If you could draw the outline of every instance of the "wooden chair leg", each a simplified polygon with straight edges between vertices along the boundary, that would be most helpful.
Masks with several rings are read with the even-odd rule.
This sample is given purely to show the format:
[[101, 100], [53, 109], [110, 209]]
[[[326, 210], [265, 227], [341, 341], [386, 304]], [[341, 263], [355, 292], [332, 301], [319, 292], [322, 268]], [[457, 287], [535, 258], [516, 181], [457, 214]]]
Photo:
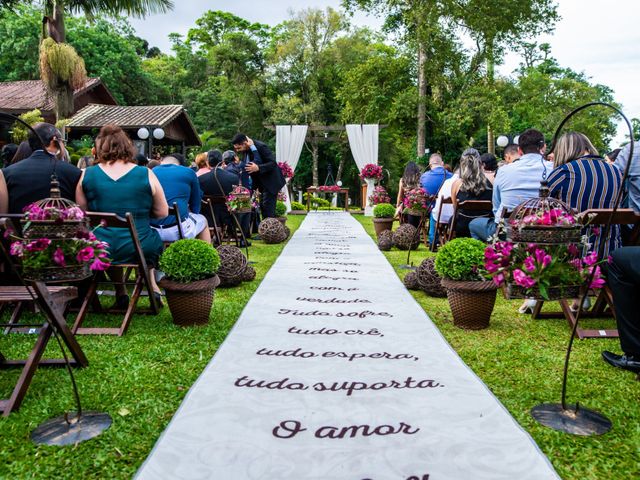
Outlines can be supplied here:
[[[134, 312], [141, 294], [143, 285], [143, 279], [138, 275], [134, 288], [127, 310], [124, 316], [123, 321], [118, 332], [118, 336], [123, 336], [128, 329]], [[155, 297], [152, 290], [150, 290], [149, 299], [151, 304], [155, 306]]]
[[78, 330], [82, 325], [91, 305], [95, 304], [96, 300], [99, 304], [99, 300], [96, 295], [97, 289], [97, 278], [94, 274], [94, 276], [87, 292], [82, 302], [79, 310], [71, 330], [74, 335], [76, 334]]
[[10, 318], [8, 324], [12, 326], [6, 326], [4, 333], [9, 334], [13, 328], [12, 325], [17, 325], [22, 313], [24, 309], [24, 302], [17, 302], [13, 310]]

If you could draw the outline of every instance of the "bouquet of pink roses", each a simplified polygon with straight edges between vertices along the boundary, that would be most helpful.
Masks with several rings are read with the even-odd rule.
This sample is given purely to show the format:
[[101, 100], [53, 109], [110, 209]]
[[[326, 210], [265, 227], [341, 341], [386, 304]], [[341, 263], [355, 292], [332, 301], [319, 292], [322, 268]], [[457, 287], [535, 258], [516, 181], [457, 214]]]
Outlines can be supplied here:
[[285, 162], [278, 162], [278, 165], [285, 179], [292, 179], [294, 176], [294, 172], [292, 168]]
[[325, 185], [317, 187], [317, 191], [327, 193], [336, 193], [340, 192], [341, 188], [341, 187], [336, 185], [328, 186]]
[[391, 200], [385, 188], [381, 186], [376, 186], [373, 192], [369, 197], [370, 204], [374, 206], [383, 203], [391, 203]]
[[236, 185], [227, 197], [227, 207], [230, 212], [244, 213], [251, 210], [252, 205], [251, 200], [251, 195], [250, 190], [240, 185]]
[[381, 166], [374, 164], [366, 164], [361, 171], [359, 176], [363, 180], [368, 179], [372, 179], [379, 180], [383, 178], [383, 171]]

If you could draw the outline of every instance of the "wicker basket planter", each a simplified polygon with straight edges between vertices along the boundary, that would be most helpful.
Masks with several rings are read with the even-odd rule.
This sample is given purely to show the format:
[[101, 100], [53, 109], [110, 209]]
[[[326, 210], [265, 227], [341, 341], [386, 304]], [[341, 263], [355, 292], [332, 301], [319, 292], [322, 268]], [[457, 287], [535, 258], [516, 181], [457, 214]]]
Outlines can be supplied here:
[[556, 287], [551, 287], [547, 289], [548, 298], [544, 298], [540, 293], [537, 286], [529, 290], [527, 294], [527, 289], [515, 284], [506, 284], [504, 288], [504, 294], [507, 299], [525, 299], [523, 298], [541, 300], [557, 300], [571, 298], [578, 298], [580, 295], [581, 285], [575, 285]]
[[493, 281], [454, 281], [443, 278], [442, 285], [447, 291], [447, 297], [452, 312], [454, 325], [462, 329], [477, 330], [489, 327], [490, 319], [494, 306], [496, 298], [496, 293], [498, 288]]
[[213, 304], [215, 289], [221, 281], [217, 275], [210, 278], [189, 283], [180, 283], [164, 278], [159, 282], [160, 286], [165, 289], [167, 302], [173, 319], [173, 323], [180, 326], [184, 326], [203, 325], [208, 323], [211, 310]]
[[580, 243], [581, 237], [581, 226], [561, 227], [555, 226], [551, 227], [539, 226], [528, 226], [519, 228], [509, 225], [507, 228], [507, 237], [509, 241], [522, 243], [555, 244]]
[[391, 231], [393, 226], [394, 220], [393, 218], [373, 218], [373, 221], [375, 232], [378, 238], [383, 231]]

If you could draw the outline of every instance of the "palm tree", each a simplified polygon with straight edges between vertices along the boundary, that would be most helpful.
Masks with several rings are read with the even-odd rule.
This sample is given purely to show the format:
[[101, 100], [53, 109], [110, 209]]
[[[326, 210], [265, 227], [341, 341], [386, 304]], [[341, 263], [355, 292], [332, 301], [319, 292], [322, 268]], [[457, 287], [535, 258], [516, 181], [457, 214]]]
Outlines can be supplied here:
[[[65, 15], [82, 13], [91, 19], [99, 14], [112, 16], [123, 15], [138, 17], [144, 17], [149, 14], [169, 12], [174, 6], [172, 0], [44, 0], [45, 13], [42, 23], [43, 42], [41, 46], [40, 64], [41, 76], [47, 86], [49, 93], [55, 96], [56, 106], [56, 115], [58, 120], [69, 117], [73, 112], [73, 90], [86, 82], [86, 73], [83, 62], [72, 47], [65, 44], [66, 39], [65, 28]], [[16, 3], [12, 0], [0, 0], [0, 4]], [[57, 58], [57, 62], [51, 62], [53, 55]]]

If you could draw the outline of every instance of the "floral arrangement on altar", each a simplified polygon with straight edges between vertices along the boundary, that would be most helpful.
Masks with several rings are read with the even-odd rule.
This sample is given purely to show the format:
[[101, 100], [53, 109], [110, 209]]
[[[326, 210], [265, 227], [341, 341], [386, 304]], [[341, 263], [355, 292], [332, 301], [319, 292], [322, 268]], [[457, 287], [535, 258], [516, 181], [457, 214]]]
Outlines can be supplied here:
[[432, 197], [428, 196], [426, 192], [423, 188], [419, 187], [406, 192], [403, 201], [404, 207], [406, 208], [415, 214], [420, 215], [428, 210], [430, 206], [432, 201]]
[[278, 162], [278, 166], [280, 169], [285, 179], [289, 180], [293, 178], [294, 176], [294, 172], [292, 168], [285, 162]]
[[77, 206], [66, 208], [47, 207], [43, 208], [36, 204], [31, 204], [24, 209], [25, 221], [23, 228], [26, 235], [33, 223], [40, 222], [52, 222], [61, 226], [67, 223], [74, 223], [78, 226], [70, 236], [62, 237], [52, 234], [45, 237], [17, 238], [10, 246], [10, 254], [20, 259], [25, 278], [36, 278], [44, 280], [53, 280], [61, 277], [49, 272], [70, 269], [82, 270], [87, 268], [94, 271], [106, 270], [111, 265], [108, 256], [108, 244], [98, 240], [94, 234], [86, 228], [87, 223], [78, 223], [85, 220], [85, 213]]
[[486, 247], [484, 256], [485, 260], [485, 268], [497, 286], [508, 285], [515, 285], [522, 296], [541, 297], [545, 299], [560, 298], [564, 296], [569, 297], [577, 294], [579, 288], [595, 269], [593, 280], [589, 288], [595, 289], [602, 288], [605, 283], [597, 257], [597, 252], [591, 252], [584, 256], [581, 255], [581, 250], [576, 244], [558, 245], [547, 245], [531, 243], [514, 243], [507, 241], [498, 241]]
[[518, 220], [512, 220], [508, 223], [512, 226], [520, 229], [528, 227], [569, 227], [573, 228], [577, 223], [575, 216], [558, 208], [536, 212], [529, 214]]
[[362, 169], [359, 176], [363, 180], [368, 179], [381, 180], [383, 177], [383, 170], [381, 166], [374, 164], [366, 164]]
[[385, 188], [381, 186], [376, 186], [373, 192], [369, 197], [370, 204], [373, 206], [380, 204], [387, 203], [392, 203], [389, 195]]
[[236, 185], [227, 197], [227, 207], [229, 211], [241, 213], [248, 211], [250, 211], [252, 207], [251, 195], [250, 190], [240, 185]]
[[339, 193], [341, 189], [341, 187], [337, 185], [327, 186], [328, 185], [325, 185], [317, 187], [317, 191], [319, 192], [328, 193]]

